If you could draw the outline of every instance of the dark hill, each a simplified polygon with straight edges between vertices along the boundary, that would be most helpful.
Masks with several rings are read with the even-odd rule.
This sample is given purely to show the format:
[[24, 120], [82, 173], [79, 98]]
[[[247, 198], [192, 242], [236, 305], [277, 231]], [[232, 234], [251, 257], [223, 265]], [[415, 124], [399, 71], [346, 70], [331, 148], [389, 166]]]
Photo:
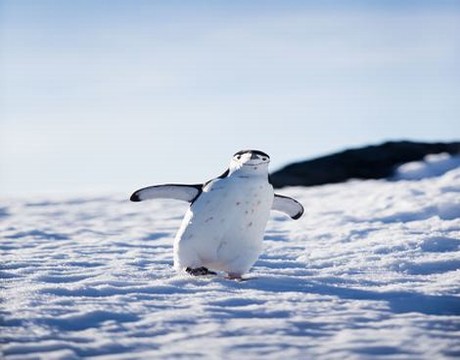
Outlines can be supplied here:
[[460, 153], [460, 142], [444, 143], [427, 143], [404, 141], [392, 141], [377, 145], [369, 146], [362, 148], [346, 150], [338, 153], [314, 159], [291, 164], [271, 174], [271, 180], [274, 187], [279, 188], [287, 186], [311, 186], [343, 182], [350, 179], [374, 179], [387, 178], [393, 175], [395, 168], [400, 165], [408, 162], [422, 160], [427, 154], [448, 153], [452, 155]]

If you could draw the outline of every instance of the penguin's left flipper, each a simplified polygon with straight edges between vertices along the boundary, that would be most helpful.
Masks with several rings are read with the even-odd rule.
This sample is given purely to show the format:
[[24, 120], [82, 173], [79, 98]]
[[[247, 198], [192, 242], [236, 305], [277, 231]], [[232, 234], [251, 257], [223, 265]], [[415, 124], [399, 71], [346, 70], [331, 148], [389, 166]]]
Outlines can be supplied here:
[[273, 200], [272, 210], [280, 211], [291, 217], [292, 219], [296, 220], [300, 218], [304, 212], [303, 206], [296, 200], [292, 198], [283, 195], [275, 194], [274, 201]]
[[136, 191], [131, 195], [130, 200], [136, 202], [152, 199], [172, 199], [184, 201], [191, 203], [201, 194], [203, 185], [201, 184], [192, 185], [178, 184], [166, 184], [162, 185], [159, 185], [142, 188]]

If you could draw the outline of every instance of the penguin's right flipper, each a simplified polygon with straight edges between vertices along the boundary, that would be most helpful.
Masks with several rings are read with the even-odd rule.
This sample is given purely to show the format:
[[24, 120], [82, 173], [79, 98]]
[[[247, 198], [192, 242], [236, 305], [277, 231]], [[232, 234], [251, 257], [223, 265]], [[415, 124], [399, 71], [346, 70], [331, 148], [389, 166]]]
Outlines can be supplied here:
[[201, 194], [202, 190], [202, 184], [196, 185], [174, 184], [167, 184], [163, 185], [159, 185], [142, 188], [136, 191], [131, 195], [130, 200], [136, 202], [152, 199], [172, 199], [185, 201], [191, 203]]

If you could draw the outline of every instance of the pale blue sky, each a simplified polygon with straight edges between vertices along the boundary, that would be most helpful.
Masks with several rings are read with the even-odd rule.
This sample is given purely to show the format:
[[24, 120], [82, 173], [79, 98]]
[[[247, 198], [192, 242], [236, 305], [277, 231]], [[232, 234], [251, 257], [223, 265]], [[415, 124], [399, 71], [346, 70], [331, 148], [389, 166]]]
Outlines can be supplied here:
[[129, 192], [140, 186], [161, 182], [200, 182], [216, 176], [225, 169], [232, 154], [243, 148], [259, 148], [272, 156], [272, 170], [294, 160], [309, 158], [350, 147], [403, 138], [432, 141], [459, 140], [460, 134], [460, 1], [242, 1], [66, 1], [13, 0], [1, 2], [1, 13], [0, 196], [61, 192], [77, 194], [84, 191], [107, 191]]

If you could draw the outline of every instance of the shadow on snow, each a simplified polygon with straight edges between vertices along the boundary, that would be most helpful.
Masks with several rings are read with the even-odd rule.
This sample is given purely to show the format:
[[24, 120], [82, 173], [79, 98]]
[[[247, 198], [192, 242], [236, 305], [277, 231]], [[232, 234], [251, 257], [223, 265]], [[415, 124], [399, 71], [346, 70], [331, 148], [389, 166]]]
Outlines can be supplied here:
[[347, 300], [358, 300], [381, 301], [386, 302], [391, 312], [396, 314], [417, 312], [428, 315], [460, 315], [460, 297], [448, 295], [428, 295], [416, 292], [400, 291], [378, 291], [357, 289], [340, 286], [333, 286], [311, 281], [301, 279], [293, 277], [261, 278], [243, 283], [242, 287], [269, 292], [296, 292], [332, 296]]

